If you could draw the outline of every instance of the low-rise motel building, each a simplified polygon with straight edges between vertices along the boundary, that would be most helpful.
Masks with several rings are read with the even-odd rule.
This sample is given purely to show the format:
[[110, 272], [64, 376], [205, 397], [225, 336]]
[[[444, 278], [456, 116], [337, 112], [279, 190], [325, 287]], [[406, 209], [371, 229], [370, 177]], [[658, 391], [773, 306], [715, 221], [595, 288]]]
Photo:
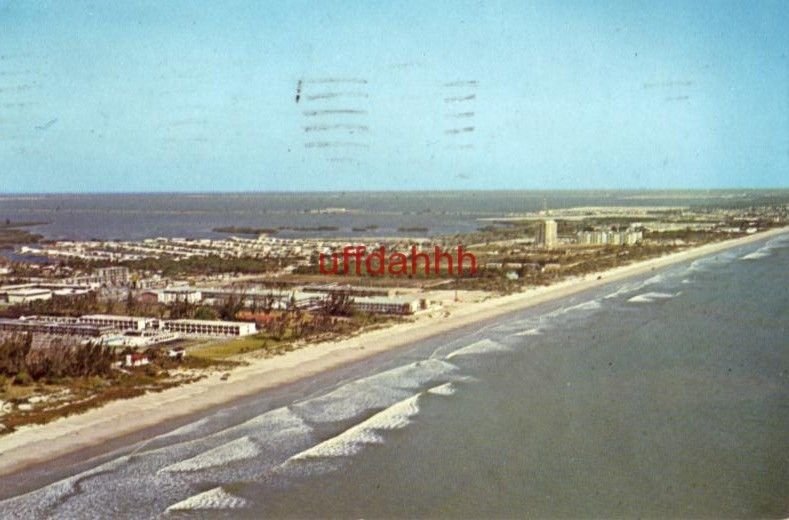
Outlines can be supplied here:
[[170, 341], [173, 333], [183, 336], [197, 336], [234, 337], [245, 336], [257, 333], [257, 328], [255, 322], [199, 320], [187, 319], [165, 320], [143, 317], [111, 315], [86, 315], [79, 317], [39, 316], [30, 316], [17, 319], [4, 319], [0, 321], [0, 331], [13, 332], [33, 332], [60, 335], [78, 335], [112, 338], [117, 337], [117, 332], [127, 332], [143, 338], [150, 336], [147, 332], [155, 333], [147, 343]]
[[204, 320], [180, 319], [178, 320], [166, 320], [162, 322], [162, 328], [167, 331], [189, 335], [200, 336], [246, 336], [254, 334], [258, 331], [254, 322], [237, 322]]
[[11, 333], [25, 333], [40, 334], [60, 336], [79, 336], [93, 338], [100, 338], [112, 332], [112, 328], [74, 322], [67, 322], [47, 321], [40, 319], [10, 319], [0, 318], [0, 332]]
[[105, 326], [120, 330], [144, 330], [156, 327], [157, 320], [152, 318], [139, 317], [116, 315], [109, 315], [97, 314], [95, 315], [87, 315], [81, 316], [78, 320], [79, 322], [101, 326]]
[[410, 315], [420, 310], [427, 308], [427, 301], [423, 299], [408, 297], [387, 297], [374, 296], [370, 297], [352, 297], [352, 306], [356, 311], [374, 314], [405, 315]]

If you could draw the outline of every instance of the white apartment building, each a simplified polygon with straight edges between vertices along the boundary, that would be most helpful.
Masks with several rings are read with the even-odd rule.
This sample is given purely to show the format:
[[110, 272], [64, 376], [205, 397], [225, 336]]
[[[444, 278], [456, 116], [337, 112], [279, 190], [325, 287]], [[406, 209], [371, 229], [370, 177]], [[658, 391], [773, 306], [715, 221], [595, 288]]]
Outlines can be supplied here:
[[541, 246], [547, 249], [555, 247], [558, 243], [558, 227], [556, 221], [552, 220], [544, 220], [539, 223], [536, 240], [537, 245]]
[[152, 318], [114, 315], [84, 315], [79, 318], [78, 322], [93, 325], [111, 327], [120, 330], [143, 330], [154, 327], [157, 320]]
[[245, 336], [257, 333], [256, 323], [247, 322], [234, 322], [222, 321], [200, 320], [180, 319], [178, 320], [166, 320], [161, 323], [161, 327], [167, 331], [189, 335], [200, 336]]
[[352, 305], [355, 311], [379, 314], [410, 315], [421, 309], [420, 299], [403, 297], [399, 298], [391, 297], [353, 297], [353, 301]]
[[644, 234], [640, 231], [627, 231], [619, 232], [600, 230], [594, 231], [582, 231], [577, 233], [577, 243], [584, 245], [633, 245], [642, 240]]

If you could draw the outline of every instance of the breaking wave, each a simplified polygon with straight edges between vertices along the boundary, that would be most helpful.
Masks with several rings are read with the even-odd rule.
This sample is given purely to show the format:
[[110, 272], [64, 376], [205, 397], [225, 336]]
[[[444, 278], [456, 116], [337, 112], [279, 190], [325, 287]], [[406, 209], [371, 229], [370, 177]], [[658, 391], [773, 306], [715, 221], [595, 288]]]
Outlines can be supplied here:
[[696, 271], [706, 271], [716, 266], [727, 264], [736, 259], [739, 254], [737, 251], [726, 251], [696, 259], [690, 265], [687, 270], [691, 272]]
[[511, 351], [510, 347], [489, 339], [483, 339], [454, 351], [445, 357], [449, 360], [459, 356], [480, 355], [485, 354]]
[[741, 260], [752, 260], [759, 259], [767, 257], [771, 255], [770, 248], [761, 248], [753, 252], [745, 255], [741, 257]]
[[328, 393], [293, 405], [291, 409], [306, 420], [319, 423], [340, 421], [352, 419], [371, 409], [386, 407], [412, 394], [414, 390], [424, 386], [425, 384], [446, 378], [459, 368], [441, 359], [428, 359], [392, 369], [384, 372], [347, 383]]
[[541, 335], [542, 333], [541, 329], [539, 328], [532, 328], [527, 330], [519, 332], [514, 334], [516, 336], [530, 336]]
[[224, 465], [233, 462], [250, 459], [259, 455], [261, 451], [257, 444], [254, 443], [250, 437], [245, 436], [202, 453], [196, 456], [166, 467], [160, 470], [160, 472], [178, 472], [197, 471]]
[[289, 458], [284, 464], [307, 459], [342, 457], [354, 455], [367, 444], [379, 444], [383, 442], [382, 437], [377, 432], [381, 430], [393, 430], [403, 428], [411, 422], [411, 418], [419, 413], [418, 400], [421, 394], [416, 394], [389, 407], [366, 420], [346, 430], [338, 435], [320, 443]]
[[451, 382], [428, 389], [427, 393], [435, 395], [447, 396], [455, 394], [456, 390], [455, 385]]
[[229, 493], [221, 487], [218, 487], [190, 497], [167, 508], [166, 512], [177, 511], [215, 510], [226, 509], [235, 509], [244, 508], [248, 506], [247, 500]]
[[651, 292], [641, 294], [628, 299], [628, 302], [637, 303], [649, 303], [662, 300], [670, 299], [676, 297], [681, 293], [670, 294], [672, 293]]

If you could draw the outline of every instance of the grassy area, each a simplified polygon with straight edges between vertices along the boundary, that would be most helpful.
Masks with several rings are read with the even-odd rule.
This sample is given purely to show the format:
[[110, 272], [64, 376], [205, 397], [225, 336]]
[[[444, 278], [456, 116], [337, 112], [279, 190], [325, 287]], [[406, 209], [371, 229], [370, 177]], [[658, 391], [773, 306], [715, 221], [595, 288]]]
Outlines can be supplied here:
[[350, 318], [336, 321], [331, 327], [321, 331], [315, 331], [311, 333], [297, 332], [292, 323], [280, 334], [274, 334], [265, 330], [255, 335], [235, 339], [211, 341], [189, 347], [189, 357], [216, 362], [227, 360], [232, 357], [253, 352], [263, 352], [268, 355], [280, 355], [296, 349], [297, 345], [347, 337], [364, 331], [386, 326], [402, 319], [397, 317], [362, 314], [357, 314]]
[[190, 356], [210, 360], [225, 359], [242, 354], [260, 350], [266, 350], [276, 354], [284, 351], [293, 350], [292, 342], [288, 340], [278, 340], [268, 337], [262, 333], [255, 335], [236, 339], [213, 342], [194, 348], [188, 352]]

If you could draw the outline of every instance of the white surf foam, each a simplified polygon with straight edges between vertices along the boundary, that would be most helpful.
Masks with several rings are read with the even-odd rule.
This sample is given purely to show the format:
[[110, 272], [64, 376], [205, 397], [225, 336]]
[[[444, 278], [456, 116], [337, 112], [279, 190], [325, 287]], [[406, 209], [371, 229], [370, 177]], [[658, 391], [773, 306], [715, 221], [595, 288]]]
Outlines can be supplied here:
[[616, 290], [608, 294], [603, 297], [605, 299], [609, 299], [618, 297], [638, 290], [644, 287], [645, 283], [637, 283], [635, 284], [631, 283], [629, 284], [625, 284], [620, 287]]
[[660, 300], [669, 299], [679, 295], [679, 293], [673, 294], [669, 293], [653, 292], [649, 292], [639, 295], [635, 296], [629, 299], [628, 298], [628, 302], [637, 303], [649, 303], [654, 302]]
[[564, 317], [565, 315], [579, 311], [593, 311], [602, 308], [602, 303], [598, 300], [591, 300], [566, 307], [559, 308], [543, 316], [546, 319], [551, 320]]
[[489, 339], [484, 339], [471, 344], [454, 351], [445, 358], [449, 360], [459, 356], [480, 355], [492, 353], [511, 351], [511, 349], [505, 345]]
[[221, 487], [217, 487], [208, 491], [195, 495], [168, 507], [166, 512], [176, 511], [215, 510], [228, 509], [237, 509], [249, 506], [247, 500], [229, 493]]
[[456, 388], [452, 381], [444, 384], [431, 388], [426, 392], [434, 395], [447, 396], [452, 395], [456, 393]]
[[84, 480], [101, 473], [108, 472], [127, 465], [129, 456], [121, 456], [91, 469], [55, 482], [43, 487], [15, 497], [0, 501], [0, 518], [18, 518], [22, 519], [35, 518], [47, 518], [52, 516], [52, 510], [71, 497], [78, 497], [85, 491], [78, 485]]
[[743, 260], [754, 260], [764, 258], [770, 256], [770, 250], [765, 248], [760, 249], [755, 251], [751, 253], [745, 255], [740, 258]]
[[308, 459], [343, 457], [353, 455], [366, 445], [383, 443], [383, 438], [376, 432], [382, 430], [393, 430], [405, 427], [411, 422], [411, 418], [419, 413], [418, 400], [421, 394], [417, 394], [395, 404], [364, 421], [346, 430], [340, 434], [295, 455], [288, 459], [285, 464]]
[[713, 255], [700, 258], [693, 261], [688, 268], [688, 271], [707, 271], [711, 267], [727, 264], [736, 259], [739, 253], [735, 251], [727, 251], [725, 252], [720, 252]]
[[429, 359], [399, 367], [371, 376], [347, 383], [328, 393], [293, 405], [291, 409], [305, 419], [314, 422], [332, 422], [352, 419], [371, 409], [387, 407], [411, 395], [413, 391], [433, 381], [445, 379], [448, 375], [459, 368], [443, 360]]
[[245, 422], [233, 427], [232, 431], [242, 434], [247, 434], [254, 438], [260, 436], [264, 439], [274, 431], [291, 430], [295, 429], [302, 430], [310, 430], [309, 426], [305, 424], [301, 417], [297, 415], [287, 407], [280, 407], [255, 417]]
[[774, 250], [786, 248], [789, 244], [789, 235], [782, 235], [768, 241], [758, 249], [739, 258], [742, 260], [754, 260], [764, 258], [770, 256]]
[[651, 277], [647, 279], [643, 282], [643, 285], [647, 285], [656, 284], [664, 281], [665, 279], [665, 275], [663, 274], [658, 274], [656, 275]]
[[211, 468], [238, 461], [251, 459], [261, 454], [261, 449], [247, 436], [245, 436], [202, 453], [194, 457], [179, 462], [161, 469], [160, 472], [182, 472], [197, 471]]
[[177, 436], [187, 435], [198, 431], [206, 425], [207, 425], [209, 421], [207, 417], [199, 420], [189, 423], [169, 432], [160, 435], [155, 438], [158, 439], [165, 439]]
[[568, 308], [567, 311], [584, 310], [594, 310], [599, 309], [602, 307], [601, 303], [597, 300], [591, 300]]
[[784, 234], [769, 240], [764, 246], [771, 249], [781, 249], [789, 246], [789, 234]]
[[516, 333], [515, 336], [528, 336], [541, 335], [542, 333], [541, 329], [537, 328], [534, 328]]

